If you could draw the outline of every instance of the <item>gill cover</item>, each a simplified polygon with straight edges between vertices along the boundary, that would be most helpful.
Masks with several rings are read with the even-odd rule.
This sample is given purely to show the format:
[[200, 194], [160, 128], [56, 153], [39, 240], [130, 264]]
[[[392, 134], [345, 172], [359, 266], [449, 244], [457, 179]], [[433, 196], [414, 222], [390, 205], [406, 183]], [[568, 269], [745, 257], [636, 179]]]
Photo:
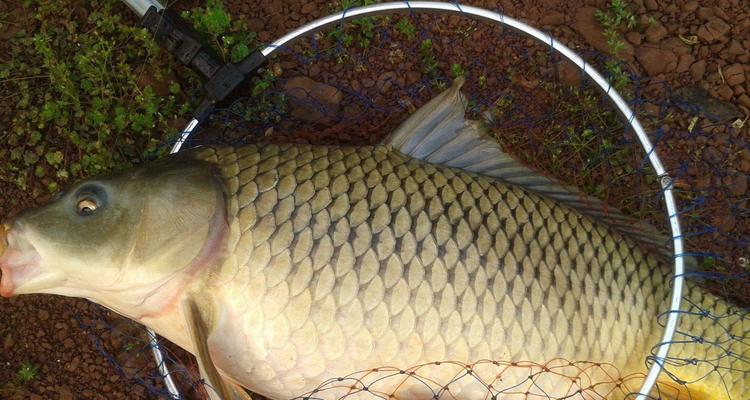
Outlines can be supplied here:
[[147, 187], [148, 194], [138, 196], [141, 200], [136, 223], [131, 226], [129, 265], [136, 267], [148, 265], [154, 270], [169, 272], [177, 266], [185, 267], [197, 258], [203, 256], [207, 247], [215, 248], [215, 243], [206, 243], [217, 239], [216, 231], [226, 224], [225, 203], [221, 182], [216, 174], [212, 165], [179, 157], [170, 157], [161, 162], [154, 163], [143, 171], [141, 176]]

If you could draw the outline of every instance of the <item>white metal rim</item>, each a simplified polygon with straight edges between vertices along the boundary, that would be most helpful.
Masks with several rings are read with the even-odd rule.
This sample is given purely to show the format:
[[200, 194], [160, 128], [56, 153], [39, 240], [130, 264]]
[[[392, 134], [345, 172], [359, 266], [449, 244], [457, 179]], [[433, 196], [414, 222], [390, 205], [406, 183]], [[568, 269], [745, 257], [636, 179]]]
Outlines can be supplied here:
[[[425, 12], [453, 14], [500, 24], [527, 35], [543, 44], [548, 45], [578, 67], [602, 89], [626, 119], [636, 134], [648, 158], [658, 177], [666, 207], [673, 241], [674, 259], [674, 272], [670, 308], [661, 341], [657, 346], [657, 353], [636, 399], [645, 400], [655, 385], [667, 355], [677, 327], [684, 283], [683, 243], [678, 211], [672, 190], [672, 182], [647, 134], [634, 113], [623, 98], [605, 78], [581, 57], [566, 46], [554, 40], [552, 36], [522, 22], [493, 11], [457, 3], [449, 3], [426, 1], [405, 1], [382, 3], [350, 9], [310, 22], [282, 37], [261, 50], [262, 54], [267, 57], [302, 37], [351, 19], [402, 12]], [[180, 138], [174, 146], [173, 152], [179, 151], [181, 145], [197, 126], [198, 121], [192, 120], [181, 133]]]

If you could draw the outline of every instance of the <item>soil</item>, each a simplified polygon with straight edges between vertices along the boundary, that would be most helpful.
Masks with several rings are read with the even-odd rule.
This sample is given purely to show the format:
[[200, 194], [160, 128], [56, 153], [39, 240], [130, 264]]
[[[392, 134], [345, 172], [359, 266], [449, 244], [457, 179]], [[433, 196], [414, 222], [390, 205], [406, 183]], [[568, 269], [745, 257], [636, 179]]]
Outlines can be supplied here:
[[[499, 28], [454, 17], [418, 16], [411, 21], [432, 38], [439, 72], [427, 75], [420, 60], [419, 40], [408, 40], [390, 23], [381, 21], [372, 43], [364, 48], [354, 45], [339, 52], [317, 52], [310, 41], [297, 43], [292, 54], [273, 60], [269, 67], [282, 71], [276, 90], [281, 90], [289, 79], [302, 76], [340, 91], [318, 101], [333, 101], [325, 106], [325, 118], [307, 119], [310, 113], [298, 112], [276, 124], [248, 125], [239, 131], [252, 139], [357, 144], [376, 143], [411, 112], [440, 91], [440, 77], [450, 77], [452, 63], [460, 64], [466, 72], [471, 115], [477, 119], [494, 106], [493, 130], [507, 151], [567, 182], [582, 186], [605, 182], [600, 195], [610, 203], [664, 228], [664, 213], [656, 184], [646, 182], [647, 171], [641, 170], [642, 152], [629, 133], [624, 135], [621, 120], [599, 119], [583, 107], [572, 109], [564, 104], [581, 101], [586, 84], [577, 72], [543, 47]], [[690, 1], [635, 0], [630, 3], [640, 27], [622, 31], [627, 46], [618, 55], [636, 83], [632, 101], [675, 182], [681, 204], [692, 209], [682, 221], [684, 231], [697, 233], [688, 237], [689, 251], [720, 254], [725, 262], [712, 266], [726, 275], [741, 272], [739, 259], [747, 255], [750, 221], [747, 184], [750, 171], [750, 123], [731, 129], [731, 121], [716, 122], [700, 115], [690, 130], [695, 114], [676, 106], [672, 92], [682, 87], [699, 87], [746, 117], [750, 112], [750, 12], [742, 0]], [[163, 391], [160, 380], [148, 378], [153, 367], [141, 329], [106, 309], [83, 300], [39, 295], [0, 301], [0, 398], [43, 399], [157, 398]], [[601, 68], [608, 48], [593, 11], [607, 8], [605, 1], [536, 1], [504, 0], [464, 2], [501, 12], [551, 33], [554, 37]], [[224, 1], [233, 18], [243, 18], [263, 42], [271, 41], [311, 20], [337, 10], [341, 5], [320, 1]], [[566, 127], [579, 131], [588, 126], [613, 138], [624, 151], [623, 165], [577, 157], [564, 147], [558, 155], [550, 142], [569, 139]], [[35, 198], [0, 181], [0, 215], [8, 215], [47, 200]], [[194, 360], [175, 346], [166, 347], [181, 368], [190, 371], [181, 386], [188, 388], [195, 377]], [[24, 361], [40, 367], [37, 378], [26, 384], [17, 383], [16, 373]], [[736, 298], [747, 300], [748, 292], [740, 279], [731, 281], [739, 288], [721, 288]], [[0, 93], [0, 114], [12, 112], [12, 98]], [[604, 102], [594, 101], [594, 109], [613, 110]], [[213, 121], [232, 120], [229, 113], [217, 114]], [[185, 10], [193, 5], [182, 1], [174, 6]], [[226, 135], [237, 135], [237, 129], [228, 129]], [[307, 106], [290, 102], [290, 108]], [[318, 44], [332, 43], [323, 37]]]

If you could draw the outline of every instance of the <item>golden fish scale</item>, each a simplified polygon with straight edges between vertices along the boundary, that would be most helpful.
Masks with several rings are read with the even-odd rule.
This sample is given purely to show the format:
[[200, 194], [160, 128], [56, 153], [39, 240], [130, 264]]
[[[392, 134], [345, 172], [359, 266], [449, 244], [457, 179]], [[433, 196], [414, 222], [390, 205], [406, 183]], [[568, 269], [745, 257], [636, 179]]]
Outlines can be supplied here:
[[[654, 319], [668, 297], [668, 269], [625, 238], [589, 218], [522, 189], [495, 180], [414, 160], [384, 146], [364, 147], [323, 147], [291, 144], [202, 149], [196, 157], [219, 164], [228, 192], [231, 255], [214, 283], [241, 300], [246, 319], [241, 325], [247, 337], [259, 338], [242, 361], [255, 367], [234, 373], [275, 398], [289, 397], [313, 390], [324, 380], [366, 369], [388, 366], [406, 368], [422, 363], [449, 360], [472, 363], [482, 359], [544, 362], [557, 358], [611, 363], [623, 374], [642, 371], [644, 358], [662, 331]], [[449, 379], [454, 372], [420, 371], [436, 381]], [[406, 383], [382, 391], [401, 391], [418, 398]], [[589, 372], [590, 380], [607, 379], [606, 373]], [[551, 381], [545, 393], [561, 382]]]

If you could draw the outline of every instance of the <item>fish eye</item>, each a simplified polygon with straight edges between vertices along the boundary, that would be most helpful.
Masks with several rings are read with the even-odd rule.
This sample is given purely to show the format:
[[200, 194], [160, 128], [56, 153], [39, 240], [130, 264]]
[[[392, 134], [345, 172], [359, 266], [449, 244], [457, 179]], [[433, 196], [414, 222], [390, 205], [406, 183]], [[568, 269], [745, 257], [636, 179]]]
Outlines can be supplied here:
[[75, 207], [78, 215], [83, 216], [88, 216], [94, 214], [95, 212], [106, 204], [107, 194], [105, 190], [98, 185], [93, 184], [89, 184], [78, 190], [75, 199], [77, 199]]
[[99, 206], [95, 200], [90, 198], [84, 198], [79, 200], [77, 206], [77, 210], [79, 215], [91, 215], [95, 211], [96, 211]]

